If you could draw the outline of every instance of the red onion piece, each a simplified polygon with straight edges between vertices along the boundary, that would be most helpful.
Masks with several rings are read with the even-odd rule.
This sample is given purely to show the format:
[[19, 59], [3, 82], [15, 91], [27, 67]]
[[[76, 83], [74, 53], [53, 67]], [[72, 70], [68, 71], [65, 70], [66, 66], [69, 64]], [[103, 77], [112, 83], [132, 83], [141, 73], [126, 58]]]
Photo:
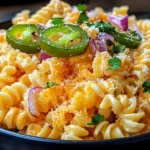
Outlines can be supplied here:
[[108, 34], [104, 32], [102, 32], [99, 34], [100, 46], [100, 50], [103, 51], [107, 51], [107, 45], [106, 40], [112, 40], [110, 41], [114, 42], [114, 37], [113, 36]]
[[28, 105], [30, 113], [34, 116], [39, 116], [40, 114], [40, 113], [37, 106], [37, 94], [44, 88], [38, 87], [34, 88], [32, 88], [29, 90], [28, 97]]
[[109, 22], [115, 25], [120, 28], [124, 31], [127, 31], [128, 29], [128, 16], [123, 17], [119, 18], [121, 17], [111, 16], [109, 18]]
[[40, 53], [40, 62], [42, 62], [42, 61], [52, 57], [52, 56], [47, 55], [47, 54], [42, 51]]
[[96, 43], [96, 40], [92, 39], [90, 39], [90, 45], [92, 48], [94, 55], [95, 57], [96, 54], [96, 50], [97, 52], [98, 47]]

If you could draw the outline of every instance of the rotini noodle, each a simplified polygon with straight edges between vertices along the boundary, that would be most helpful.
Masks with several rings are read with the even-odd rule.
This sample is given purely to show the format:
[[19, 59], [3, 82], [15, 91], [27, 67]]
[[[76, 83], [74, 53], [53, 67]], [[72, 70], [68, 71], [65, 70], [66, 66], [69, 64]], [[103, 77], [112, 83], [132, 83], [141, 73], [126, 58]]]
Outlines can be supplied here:
[[65, 3], [58, 0], [53, 0], [48, 4], [46, 4], [48, 5], [44, 7], [33, 15], [26, 21], [26, 23], [35, 24], [42, 23], [40, 24], [45, 24], [48, 20], [52, 18], [54, 14], [57, 14], [62, 15], [70, 11], [69, 5], [65, 4]]
[[12, 20], [12, 23], [15, 24], [23, 24], [24, 23], [29, 19], [30, 15], [30, 11], [28, 10], [24, 10], [19, 13], [17, 14], [16, 15]]
[[[102, 135], [102, 138], [107, 139], [117, 138], [121, 138], [129, 135], [124, 131], [122, 131], [122, 129], [118, 127], [116, 123], [111, 123], [111, 125], [108, 121], [104, 121], [104, 122], [98, 124], [95, 129], [94, 131], [94, 135], [95, 137], [99, 136], [100, 139]], [[98, 134], [102, 134], [101, 136]]]
[[10, 129], [15, 129], [15, 128], [19, 130], [22, 130], [27, 124], [28, 126], [29, 121], [30, 121], [27, 115], [26, 111], [23, 110], [15, 107], [11, 107], [8, 111], [4, 111], [3, 115], [3, 117], [1, 113], [0, 120], [1, 118], [0, 122], [6, 124], [9, 130]]

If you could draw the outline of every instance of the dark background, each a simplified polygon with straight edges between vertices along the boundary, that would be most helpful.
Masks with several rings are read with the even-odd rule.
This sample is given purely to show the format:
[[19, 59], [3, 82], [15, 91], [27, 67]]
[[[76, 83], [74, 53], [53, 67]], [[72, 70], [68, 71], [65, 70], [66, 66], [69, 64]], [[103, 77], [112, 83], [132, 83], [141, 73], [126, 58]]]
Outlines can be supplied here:
[[[78, 3], [87, 3], [90, 9], [94, 8], [95, 6], [99, 6], [105, 9], [105, 10], [109, 10], [113, 7], [115, 6], [128, 5], [130, 9], [130, 14], [135, 14], [138, 16], [147, 17], [145, 18], [149, 17], [150, 5], [150, 0], [63, 0], [73, 5], [74, 5]], [[3, 22], [10, 20], [15, 14], [23, 9], [30, 9], [32, 13], [33, 12], [34, 12], [41, 7], [45, 5], [50, 1], [48, 0], [21, 0], [19, 1], [15, 0], [9, 1], [11, 0], [0, 0], [0, 23]]]

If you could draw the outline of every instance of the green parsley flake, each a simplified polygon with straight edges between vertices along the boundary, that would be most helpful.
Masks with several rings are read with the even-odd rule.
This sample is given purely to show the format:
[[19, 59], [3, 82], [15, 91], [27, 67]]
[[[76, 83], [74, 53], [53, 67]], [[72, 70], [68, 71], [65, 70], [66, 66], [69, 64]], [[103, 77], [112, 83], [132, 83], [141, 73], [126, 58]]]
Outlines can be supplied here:
[[106, 41], [108, 46], [112, 46], [113, 47], [109, 50], [107, 51], [110, 52], [110, 53], [113, 58], [114, 54], [117, 54], [123, 52], [123, 50], [127, 47], [124, 45], [120, 44], [116, 46], [111, 40], [108, 40]]
[[77, 7], [78, 10], [81, 11], [86, 11], [87, 7], [87, 5], [85, 4], [78, 4]]
[[89, 18], [86, 14], [86, 12], [82, 12], [79, 17], [77, 23], [80, 24], [85, 23], [83, 22], [88, 22]]
[[86, 14], [87, 5], [83, 4], [79, 4], [78, 6], [77, 4], [77, 8], [80, 12], [81, 10], [81, 13], [78, 19], [77, 23], [80, 24], [85, 23], [83, 22], [88, 22], [89, 18]]
[[108, 60], [108, 62], [111, 67], [111, 68], [106, 69], [108, 70], [116, 70], [120, 68], [121, 64], [121, 60], [119, 58], [115, 57], [113, 57], [113, 58]]
[[119, 44], [116, 48], [117, 53], [119, 53], [123, 52], [123, 50], [127, 47], [125, 45]]
[[89, 125], [95, 125], [99, 124], [99, 123], [104, 121], [104, 115], [96, 114], [95, 113], [93, 117], [92, 115], [92, 121], [86, 124]]
[[52, 24], [56, 25], [65, 23], [63, 22], [63, 18], [51, 18], [52, 22]]
[[86, 23], [86, 25], [90, 27], [93, 26], [96, 28], [97, 28], [102, 32], [106, 32], [106, 33], [111, 30], [114, 30], [116, 28], [109, 23], [106, 23], [102, 21], [97, 21], [99, 22], [90, 23]]
[[146, 81], [145, 81], [142, 86], [144, 88], [144, 92], [146, 92], [150, 93], [150, 82]]
[[47, 88], [49, 88], [53, 86], [58, 85], [56, 82], [47, 82], [46, 87]]

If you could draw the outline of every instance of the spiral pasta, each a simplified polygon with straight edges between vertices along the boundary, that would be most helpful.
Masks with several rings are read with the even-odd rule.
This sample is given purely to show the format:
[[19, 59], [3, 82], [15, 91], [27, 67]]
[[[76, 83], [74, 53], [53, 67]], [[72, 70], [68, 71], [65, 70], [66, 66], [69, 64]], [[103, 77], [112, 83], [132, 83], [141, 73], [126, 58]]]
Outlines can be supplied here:
[[3, 44], [1, 45], [0, 46], [0, 47], [2, 55], [0, 57], [0, 67], [2, 68], [8, 65], [12, 66], [16, 66], [16, 57], [18, 53], [17, 49], [16, 51], [12, 48], [10, 48], [7, 44]]
[[48, 125], [44, 125], [43, 127], [37, 124], [31, 123], [33, 124], [29, 124], [27, 128], [26, 134], [29, 135], [41, 137], [49, 137], [50, 133], [51, 133], [51, 129]]
[[[129, 135], [124, 131], [115, 123], [110, 124], [108, 121], [104, 121], [104, 122], [98, 124], [95, 129], [94, 132], [94, 136], [97, 137], [106, 139], [119, 138], [125, 137]], [[100, 135], [101, 133], [101, 137]]]
[[78, 126], [73, 125], [70, 125], [66, 126], [64, 130], [66, 131], [62, 134], [61, 139], [66, 140], [83, 140], [79, 137], [83, 137], [88, 135], [89, 134], [88, 131], [83, 128], [82, 128]]
[[13, 83], [13, 84], [9, 86], [5, 86], [5, 87], [1, 89], [0, 96], [1, 109], [8, 108], [12, 106], [16, 105], [22, 101], [23, 99], [23, 95], [25, 91], [26, 93], [27, 87], [25, 85], [19, 82], [17, 82]]
[[26, 23], [35, 24], [39, 23], [44, 24], [51, 18], [52, 18], [54, 14], [58, 14], [62, 15], [70, 11], [70, 6], [66, 4], [65, 3], [58, 0], [53, 0], [48, 4], [46, 4], [48, 5], [44, 7], [33, 15], [26, 21]]
[[31, 74], [28, 75], [29, 81], [32, 83], [33, 87], [39, 87], [37, 86], [44, 87], [45, 87], [48, 80], [47, 74], [46, 76], [44, 73], [38, 72], [38, 70], [34, 70]]
[[128, 15], [128, 11], [129, 7], [127, 6], [123, 6], [119, 7], [114, 7], [113, 10], [112, 14], [115, 15], [120, 16], [118, 15], [124, 16]]
[[144, 37], [145, 40], [150, 40], [150, 30], [148, 30], [145, 35], [145, 39]]
[[24, 10], [19, 13], [17, 14], [16, 15], [12, 20], [12, 23], [15, 24], [23, 24], [24, 23], [29, 19], [30, 15], [30, 11], [28, 10]]
[[[149, 59], [150, 61], [149, 55], [150, 57], [149, 50], [149, 46], [150, 46], [148, 41], [145, 42], [143, 42], [139, 48], [139, 50], [136, 54], [136, 56], [135, 65], [133, 66], [134, 70], [134, 72], [136, 71], [140, 71], [140, 74], [137, 75], [140, 79], [141, 82], [144, 82], [145, 77], [146, 79], [149, 78]], [[142, 54], [139, 53], [142, 51]]]
[[[35, 54], [29, 54], [18, 49], [13, 48], [13, 44], [9, 41], [7, 43], [7, 30], [0, 30], [0, 127], [6, 129], [14, 130], [27, 135], [60, 140], [102, 140], [116, 138], [121, 138], [141, 134], [150, 131], [149, 125], [150, 121], [149, 117], [150, 111], [150, 41], [149, 19], [140, 20], [133, 15], [128, 16], [128, 6], [114, 7], [111, 12], [105, 12], [103, 8], [97, 7], [89, 11], [84, 5], [74, 6], [70, 6], [69, 4], [59, 0], [51, 0], [47, 5], [39, 10], [34, 14], [30, 16], [30, 10], [25, 10], [17, 14], [12, 21], [14, 25], [19, 24], [32, 24], [40, 26], [44, 28], [50, 28], [58, 23], [70, 24], [78, 26], [87, 33], [89, 41], [84, 53], [77, 56], [73, 56], [64, 58], [51, 56], [47, 57], [40, 55], [48, 52], [43, 49]], [[63, 37], [63, 39], [74, 43], [77, 44], [75, 51], [81, 48], [78, 44], [84, 36], [80, 35], [80, 31], [77, 36], [71, 33], [68, 37], [68, 30], [63, 31], [59, 30], [58, 34], [52, 33], [52, 37], [47, 37], [51, 40], [58, 40], [59, 47], [59, 39]], [[124, 23], [129, 29], [124, 31], [118, 26], [110, 22], [110, 15], [120, 19], [124, 17], [128, 24]], [[59, 48], [49, 49], [57, 51], [62, 49], [67, 46], [63, 42]], [[29, 29], [24, 36], [31, 34]], [[107, 37], [100, 39], [102, 33]], [[74, 46], [67, 50], [72, 52]], [[113, 34], [118, 33], [116, 38]], [[73, 41], [77, 38], [77, 43]], [[28, 39], [24, 42], [28, 44]]]
[[138, 132], [142, 130], [145, 126], [145, 125], [144, 123], [140, 123], [139, 121], [144, 115], [144, 113], [142, 112], [137, 112], [139, 113], [124, 114], [118, 116], [122, 119], [120, 119], [120, 123], [123, 127], [126, 132], [131, 133]]
[[149, 30], [150, 26], [150, 21], [147, 19], [143, 20], [141, 20], [137, 21], [137, 25], [141, 31], [142, 30], [143, 32], [147, 32]]
[[48, 79], [46, 78], [44, 78], [48, 80], [46, 81], [54, 81], [59, 83], [60, 82], [63, 80], [64, 80], [65, 76], [69, 73], [69, 69], [67, 68], [66, 64], [68, 65], [66, 61], [64, 60], [66, 59], [50, 58], [52, 59], [48, 59], [44, 61], [38, 65], [39, 73], [47, 75], [48, 73]]
[[109, 94], [107, 95], [106, 95], [102, 101], [101, 105], [100, 103], [100, 108], [103, 109], [107, 109], [111, 108], [111, 109], [115, 114], [126, 113], [131, 113], [135, 111], [136, 105], [136, 99], [137, 98], [133, 97], [129, 99], [126, 95], [119, 95], [115, 98], [113, 95]]
[[39, 62], [38, 58], [35, 56], [30, 57], [30, 56], [24, 53], [19, 53], [16, 58], [16, 62], [18, 66], [18, 67], [21, 71], [25, 71], [24, 72], [29, 74], [30, 73], [34, 70], [36, 69], [37, 65]]
[[26, 111], [23, 110], [15, 107], [11, 107], [8, 111], [4, 110], [0, 110], [1, 113], [0, 118], [0, 122], [6, 124], [6, 125], [8, 128], [9, 129], [15, 129], [15, 128], [19, 130], [22, 130], [29, 122], [30, 121], [27, 115]]
[[0, 88], [4, 88], [3, 87], [12, 83], [16, 81], [16, 77], [14, 76], [17, 70], [16, 69], [14, 66], [7, 66], [3, 68], [0, 74]]

